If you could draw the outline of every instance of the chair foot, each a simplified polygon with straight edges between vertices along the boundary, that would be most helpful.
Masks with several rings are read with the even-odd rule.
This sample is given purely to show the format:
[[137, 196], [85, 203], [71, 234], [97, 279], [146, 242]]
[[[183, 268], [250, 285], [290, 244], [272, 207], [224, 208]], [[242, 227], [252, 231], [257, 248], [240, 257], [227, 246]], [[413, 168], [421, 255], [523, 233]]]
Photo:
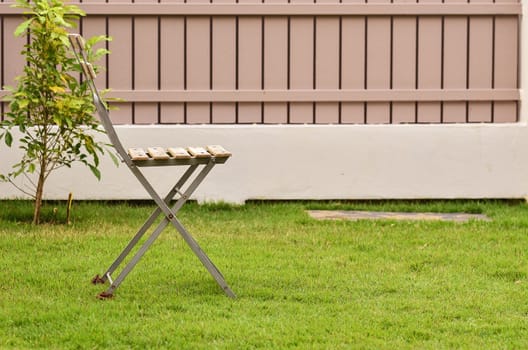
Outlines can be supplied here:
[[99, 276], [101, 275], [97, 275], [93, 277], [91, 281], [92, 284], [104, 284], [106, 281], [107, 280], [101, 277]]
[[227, 296], [232, 299], [236, 299], [237, 297], [235, 293], [228, 287], [224, 287], [223, 289]]
[[103, 292], [102, 292], [98, 294], [97, 297], [100, 300], [105, 300], [113, 298], [113, 293]]

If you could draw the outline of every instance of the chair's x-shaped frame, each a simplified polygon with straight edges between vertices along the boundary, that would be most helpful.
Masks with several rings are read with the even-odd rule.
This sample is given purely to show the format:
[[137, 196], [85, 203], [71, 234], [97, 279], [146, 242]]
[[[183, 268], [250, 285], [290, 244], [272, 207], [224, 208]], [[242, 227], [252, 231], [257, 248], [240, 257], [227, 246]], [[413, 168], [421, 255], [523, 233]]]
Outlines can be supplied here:
[[[120, 157], [156, 203], [157, 207], [132, 239], [103, 275], [97, 275], [92, 279], [92, 283], [101, 283], [110, 282], [109, 288], [98, 295], [99, 299], [112, 297], [115, 291], [166, 227], [170, 224], [178, 231], [187, 244], [227, 295], [232, 298], [236, 297], [232, 290], [230, 289], [221, 273], [178, 219], [176, 215], [185, 203], [202, 182], [216, 164], [221, 164], [226, 162], [230, 156], [210, 154], [203, 157], [195, 156], [184, 159], [172, 157], [165, 159], [132, 159], [122, 145], [112, 124], [107, 110], [94, 83], [95, 73], [86, 56], [83, 37], [72, 33], [69, 37], [76, 57], [81, 65], [89, 86], [93, 94], [93, 99], [99, 116], [109, 138]], [[159, 195], [141, 171], [139, 167], [168, 166], [179, 166], [189, 166], [176, 183], [163, 199]], [[117, 276], [114, 280], [111, 276], [137, 245], [145, 234], [154, 224], [161, 214], [165, 217], [143, 243]], [[201, 169], [191, 182], [192, 176], [201, 166]], [[189, 185], [184, 189], [185, 184], [190, 181]], [[176, 197], [175, 202], [171, 208], [171, 204]]]

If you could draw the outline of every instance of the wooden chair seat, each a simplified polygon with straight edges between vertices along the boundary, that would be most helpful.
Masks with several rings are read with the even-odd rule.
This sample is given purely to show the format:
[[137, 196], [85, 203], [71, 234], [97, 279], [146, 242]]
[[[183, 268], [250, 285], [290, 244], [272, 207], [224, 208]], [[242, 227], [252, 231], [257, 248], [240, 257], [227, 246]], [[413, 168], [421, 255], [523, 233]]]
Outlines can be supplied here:
[[189, 160], [195, 158], [229, 158], [232, 154], [220, 145], [211, 145], [204, 148], [202, 147], [189, 147], [185, 148], [181, 147], [170, 147], [166, 149], [161, 147], [147, 147], [147, 152], [142, 148], [128, 148], [128, 154], [133, 161], [161, 161], [174, 159], [183, 160]]

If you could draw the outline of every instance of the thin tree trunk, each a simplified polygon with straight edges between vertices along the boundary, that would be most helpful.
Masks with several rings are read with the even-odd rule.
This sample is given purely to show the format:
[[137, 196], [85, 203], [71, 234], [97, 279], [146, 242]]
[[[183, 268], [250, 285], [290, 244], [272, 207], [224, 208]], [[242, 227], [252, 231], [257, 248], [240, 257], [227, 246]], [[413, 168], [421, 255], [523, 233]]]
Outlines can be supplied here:
[[34, 211], [33, 224], [38, 225], [40, 222], [41, 211], [43, 194], [44, 184], [45, 180], [44, 171], [41, 169], [38, 180], [36, 193], [34, 207]]
[[[45, 147], [43, 150], [42, 154], [39, 155], [39, 167], [40, 165], [38, 180], [35, 197], [34, 210], [33, 224], [36, 225], [40, 224], [40, 220], [42, 203], [44, 184], [46, 180], [46, 173], [48, 164], [47, 161], [48, 134], [48, 133], [45, 125], [42, 135], [42, 140]], [[47, 119], [47, 115], [46, 113], [46, 121]]]

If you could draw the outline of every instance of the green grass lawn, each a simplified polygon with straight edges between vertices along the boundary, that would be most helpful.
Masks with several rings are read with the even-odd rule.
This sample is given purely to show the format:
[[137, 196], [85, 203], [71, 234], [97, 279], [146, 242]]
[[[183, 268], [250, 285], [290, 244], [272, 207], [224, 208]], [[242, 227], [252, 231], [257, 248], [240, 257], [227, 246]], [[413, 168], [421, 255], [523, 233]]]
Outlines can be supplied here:
[[[225, 276], [238, 298], [234, 300], [227, 298], [173, 228], [166, 230], [124, 282], [111, 300], [101, 301], [95, 298], [106, 286], [90, 284], [90, 279], [107, 268], [154, 207], [135, 203], [74, 203], [72, 225], [48, 224], [36, 227], [30, 225], [31, 203], [20, 201], [0, 201], [0, 349], [70, 349], [133, 349], [156, 348], [183, 349], [452, 349], [528, 349], [528, 205], [518, 202], [485, 201], [369, 202], [334, 202], [250, 203], [244, 206], [190, 204], [182, 210], [180, 218]], [[482, 213], [491, 217], [492, 222], [472, 221], [465, 223], [412, 221], [317, 221], [308, 217], [304, 209], [351, 209]], [[47, 203], [45, 221], [63, 221], [64, 203]]]

